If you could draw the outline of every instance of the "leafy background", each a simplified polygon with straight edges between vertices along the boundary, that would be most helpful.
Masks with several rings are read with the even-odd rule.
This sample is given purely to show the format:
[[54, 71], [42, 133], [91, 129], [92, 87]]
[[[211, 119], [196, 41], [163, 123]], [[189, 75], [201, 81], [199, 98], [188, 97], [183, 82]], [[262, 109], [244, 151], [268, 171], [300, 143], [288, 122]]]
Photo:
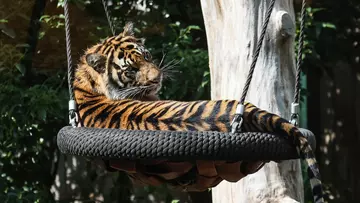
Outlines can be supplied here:
[[[0, 157], [0, 202], [56, 202], [50, 189], [54, 181], [60, 152], [56, 150], [55, 136], [60, 128], [67, 124], [67, 102], [68, 98], [66, 74], [66, 60], [64, 34], [63, 0], [0, 0]], [[359, 46], [360, 2], [353, 0], [319, 0], [313, 2], [307, 13], [304, 71], [303, 97], [304, 105], [308, 104], [306, 124], [317, 134], [319, 146], [317, 151], [329, 202], [360, 202], [360, 178], [357, 172], [360, 168], [355, 155], [360, 153], [356, 146], [359, 142], [359, 117], [350, 117], [350, 125], [345, 122], [348, 118], [341, 109], [344, 105], [352, 107], [345, 112], [358, 111], [356, 104], [358, 97], [349, 97], [359, 92], [360, 71], [359, 66]], [[130, 20], [135, 22], [137, 35], [145, 37], [147, 46], [159, 62], [166, 52], [165, 62], [169, 63], [173, 60], [179, 61], [172, 72], [172, 80], [166, 80], [160, 96], [164, 99], [187, 100], [210, 99], [207, 45], [200, 2], [192, 0], [108, 0], [109, 7], [118, 33], [125, 22]], [[75, 62], [87, 47], [111, 35], [101, 2], [97, 0], [73, 0], [70, 5], [72, 53]], [[105, 202], [177, 202], [185, 195], [171, 192], [167, 188], [141, 187], [131, 187], [125, 176], [119, 174], [116, 178], [118, 186], [110, 191]], [[336, 83], [338, 70], [346, 67], [352, 79], [351, 88], [344, 88], [340, 90], [348, 93], [344, 100], [356, 102], [337, 104], [337, 98], [327, 98], [327, 90], [334, 95], [338, 92]], [[306, 201], [311, 202], [311, 193], [306, 177], [304, 185], [307, 192]], [[323, 111], [329, 112], [329, 123], [320, 122]], [[90, 196], [85, 196], [82, 202], [97, 202]], [[332, 101], [331, 105], [322, 103], [323, 98]], [[338, 127], [339, 120], [346, 124]], [[185, 194], [186, 202], [190, 200]], [[57, 202], [74, 202], [66, 200]], [[339, 135], [335, 140], [334, 135]]]

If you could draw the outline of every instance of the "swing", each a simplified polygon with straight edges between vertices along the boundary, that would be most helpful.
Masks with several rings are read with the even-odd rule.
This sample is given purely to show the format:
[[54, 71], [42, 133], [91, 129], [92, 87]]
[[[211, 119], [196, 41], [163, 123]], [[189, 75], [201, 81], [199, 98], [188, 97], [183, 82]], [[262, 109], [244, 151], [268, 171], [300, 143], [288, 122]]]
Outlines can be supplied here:
[[[70, 96], [69, 107], [69, 118], [71, 126], [66, 126], [61, 129], [57, 136], [57, 145], [62, 153], [103, 160], [108, 164], [109, 160], [121, 160], [125, 161], [130, 160], [164, 160], [176, 162], [181, 161], [214, 160], [224, 160], [232, 162], [240, 161], [244, 160], [248, 161], [271, 160], [283, 160], [296, 159], [300, 158], [299, 153], [294, 145], [286, 138], [274, 134], [259, 132], [241, 132], [242, 116], [244, 109], [244, 102], [251, 80], [257, 59], [258, 58], [269, 20], [276, 0], [272, 0], [266, 14], [266, 18], [263, 27], [250, 69], [240, 102], [236, 110], [236, 113], [231, 124], [231, 132], [229, 133], [210, 131], [164, 131], [142, 130], [128, 130], [81, 127], [77, 127], [78, 118], [72, 85], [73, 75], [69, 25], [68, 2], [65, 0], [64, 5], [67, 56], [68, 64], [68, 79]], [[291, 122], [296, 126], [298, 122], [299, 84], [302, 40], [303, 36], [301, 31], [299, 46], [299, 55], [297, 69], [295, 101], [292, 106], [292, 111]], [[308, 130], [299, 128], [301, 132], [309, 141], [313, 149], [315, 149], [314, 135]], [[105, 2], [103, 1], [104, 7], [109, 23], [111, 30], [115, 34]], [[302, 16], [302, 22], [305, 12], [305, 1], [303, 1]], [[322, 196], [315, 198], [316, 202], [321, 202]], [[263, 166], [262, 162], [255, 171], [255, 172]], [[303, 30], [303, 21], [301, 27]], [[320, 194], [322, 195], [321, 187]]]

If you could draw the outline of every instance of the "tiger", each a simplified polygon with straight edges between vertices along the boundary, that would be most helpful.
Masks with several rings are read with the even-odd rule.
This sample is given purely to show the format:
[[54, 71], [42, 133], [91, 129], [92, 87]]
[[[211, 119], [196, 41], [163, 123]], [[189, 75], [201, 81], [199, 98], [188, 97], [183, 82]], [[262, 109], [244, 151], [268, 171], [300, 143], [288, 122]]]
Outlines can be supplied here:
[[[173, 131], [208, 131], [231, 132], [230, 124], [235, 115], [239, 100], [208, 100], [187, 102], [183, 101], [159, 100], [158, 92], [161, 88], [164, 74], [161, 68], [153, 62], [152, 56], [144, 44], [144, 40], [135, 36], [133, 29], [133, 23], [129, 22], [124, 27], [122, 32], [115, 36], [109, 37], [102, 42], [88, 48], [81, 57], [75, 72], [75, 78], [73, 82], [75, 99], [78, 106], [78, 110], [82, 125], [86, 127], [101, 128], [112, 128], [128, 130], [150, 130]], [[266, 132], [279, 134], [294, 141], [300, 152], [301, 158], [305, 159], [308, 165], [309, 176], [315, 203], [323, 202], [323, 194], [319, 171], [314, 154], [307, 140], [294, 125], [287, 120], [275, 114], [263, 110], [246, 101], [243, 117], [242, 132]]]

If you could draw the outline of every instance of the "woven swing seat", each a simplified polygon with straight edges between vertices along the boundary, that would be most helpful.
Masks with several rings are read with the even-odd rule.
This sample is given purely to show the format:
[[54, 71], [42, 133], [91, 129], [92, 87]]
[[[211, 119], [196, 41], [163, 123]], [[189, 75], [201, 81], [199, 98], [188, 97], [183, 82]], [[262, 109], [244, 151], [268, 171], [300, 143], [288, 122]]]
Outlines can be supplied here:
[[[170, 131], [130, 130], [106, 129], [79, 127], [75, 128], [68, 126], [60, 130], [57, 137], [57, 144], [62, 153], [87, 157], [93, 160], [105, 160], [106, 168], [111, 171], [124, 170], [134, 182], [147, 185], [159, 185], [165, 183], [174, 188], [186, 189], [188, 191], [203, 191], [218, 184], [223, 180], [235, 182], [246, 176], [259, 170], [265, 162], [272, 160], [286, 160], [299, 158], [295, 146], [286, 138], [271, 134], [254, 132], [232, 133], [226, 133], [210, 131], [202, 132], [192, 131], [188, 132]], [[313, 135], [309, 130], [301, 129], [302, 133], [307, 136], [309, 140], [313, 140]]]

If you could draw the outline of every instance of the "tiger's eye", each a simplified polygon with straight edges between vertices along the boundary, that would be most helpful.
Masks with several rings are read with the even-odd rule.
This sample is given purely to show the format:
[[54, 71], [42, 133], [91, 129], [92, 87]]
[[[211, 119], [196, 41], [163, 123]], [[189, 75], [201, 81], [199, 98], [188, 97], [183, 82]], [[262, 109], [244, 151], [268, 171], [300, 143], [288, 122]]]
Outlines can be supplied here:
[[118, 64], [114, 63], [113, 62], [113, 67], [117, 70], [121, 70], [121, 68]]

